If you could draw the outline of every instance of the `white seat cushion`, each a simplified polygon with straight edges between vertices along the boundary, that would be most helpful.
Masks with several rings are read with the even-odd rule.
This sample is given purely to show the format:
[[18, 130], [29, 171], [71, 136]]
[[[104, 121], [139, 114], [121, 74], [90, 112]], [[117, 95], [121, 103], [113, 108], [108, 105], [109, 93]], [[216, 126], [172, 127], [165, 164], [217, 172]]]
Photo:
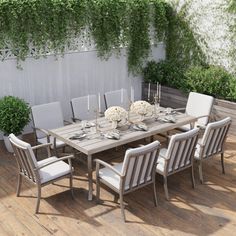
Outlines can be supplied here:
[[[63, 161], [59, 161], [55, 163], [54, 163], [43, 168], [39, 170], [40, 177], [41, 181], [41, 183], [44, 183], [60, 177], [70, 173], [70, 166], [66, 163]], [[47, 163], [49, 163], [53, 161], [59, 159], [56, 157], [52, 157], [42, 160], [37, 162], [39, 167]]]
[[[108, 168], [103, 168], [99, 170], [99, 174], [100, 178], [106, 181], [106, 182], [114, 187], [119, 190], [120, 181], [120, 177], [114, 172], [112, 170]], [[123, 164], [124, 163], [120, 163], [113, 166], [113, 169], [114, 167], [117, 171], [121, 172]]]
[[[111, 169], [107, 168], [103, 168], [99, 170], [99, 174], [100, 178], [107, 182], [110, 185], [114, 187], [119, 190], [120, 186], [120, 177], [114, 172]], [[120, 163], [113, 166], [117, 171], [121, 172], [122, 170], [123, 163]], [[129, 185], [130, 184], [126, 183], [125, 188], [125, 190], [129, 189]], [[152, 178], [150, 177], [148, 177], [147, 180], [148, 181]], [[140, 183], [142, 184], [144, 181], [145, 180], [141, 180]], [[136, 186], [138, 184], [134, 182], [134, 186]]]
[[[57, 139], [56, 140], [56, 146], [57, 148], [65, 146], [65, 143]], [[44, 144], [49, 143], [47, 141], [47, 137], [42, 138], [36, 140], [38, 141], [38, 142], [42, 144]], [[52, 143], [53, 149], [54, 147], [54, 138], [52, 137], [50, 137], [50, 142]]]
[[194, 157], [196, 160], [200, 160], [200, 145], [198, 144], [197, 143], [195, 152]]
[[[161, 150], [160, 148], [159, 156], [157, 161], [158, 163], [156, 167], [157, 172], [162, 173], [164, 172], [164, 167], [166, 159], [165, 158], [167, 151], [167, 149], [166, 148], [162, 148]], [[173, 169], [168, 170], [170, 171]]]

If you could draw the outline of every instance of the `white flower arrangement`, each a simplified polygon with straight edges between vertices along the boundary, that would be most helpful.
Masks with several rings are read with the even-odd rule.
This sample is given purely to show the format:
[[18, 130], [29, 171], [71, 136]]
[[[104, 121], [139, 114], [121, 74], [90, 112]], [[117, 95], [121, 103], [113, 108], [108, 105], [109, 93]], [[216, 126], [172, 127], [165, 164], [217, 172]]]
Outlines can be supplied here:
[[151, 104], [145, 101], [144, 101], [140, 100], [142, 101], [137, 101], [132, 104], [130, 109], [132, 110], [130, 111], [138, 115], [143, 116], [152, 115], [153, 111], [153, 108]]
[[127, 111], [123, 108], [118, 106], [113, 106], [109, 108], [105, 111], [105, 117], [108, 121], [113, 122], [118, 122], [126, 120], [128, 115]]

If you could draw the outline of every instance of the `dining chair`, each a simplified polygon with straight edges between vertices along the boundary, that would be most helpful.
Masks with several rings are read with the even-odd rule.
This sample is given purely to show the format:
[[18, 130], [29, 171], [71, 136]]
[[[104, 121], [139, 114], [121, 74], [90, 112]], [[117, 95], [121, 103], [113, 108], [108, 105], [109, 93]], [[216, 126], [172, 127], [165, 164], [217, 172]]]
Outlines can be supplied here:
[[120, 106], [127, 110], [128, 110], [130, 101], [129, 100], [128, 94], [126, 89], [122, 89], [118, 90], [112, 91], [107, 92], [104, 94], [105, 104], [106, 109], [112, 106]]
[[63, 118], [63, 116], [60, 102], [54, 102], [50, 103], [37, 105], [31, 107], [31, 111], [33, 123], [33, 128], [35, 135], [37, 144], [41, 144], [52, 143], [52, 147], [57, 155], [57, 148], [63, 147], [64, 148], [65, 147], [65, 143], [49, 135], [47, 130], [62, 127], [65, 125]]
[[211, 113], [214, 101], [214, 98], [211, 96], [194, 92], [190, 92], [188, 98], [186, 108], [182, 108], [176, 109], [174, 109], [180, 111], [185, 109], [185, 113], [192, 116], [199, 118], [193, 127], [193, 124], [187, 124], [177, 129], [179, 129], [183, 131], [187, 131], [193, 128], [194, 127], [196, 127], [204, 129], [209, 121], [211, 117]]
[[98, 99], [96, 95], [89, 95], [89, 99], [88, 96], [79, 97], [71, 99], [71, 103], [72, 115], [73, 115], [72, 119], [74, 122], [84, 120], [88, 120], [95, 119], [96, 115], [96, 113], [95, 113], [98, 109]]
[[182, 133], [176, 134], [171, 136], [168, 148], [161, 148], [159, 156], [157, 161], [156, 172], [164, 177], [164, 188], [166, 199], [169, 200], [169, 197], [167, 181], [167, 177], [171, 175], [184, 170], [190, 167], [191, 173], [192, 187], [195, 188], [195, 184], [193, 164], [195, 150], [198, 139], [199, 130], [200, 129], [196, 128], [189, 131]]
[[[16, 192], [17, 198], [20, 194], [21, 187], [22, 177], [37, 186], [37, 201], [35, 213], [38, 213], [39, 209], [40, 202], [41, 196], [41, 189], [42, 187], [54, 182], [63, 178], [69, 177], [70, 189], [73, 198], [73, 168], [71, 162], [73, 155], [66, 156], [59, 158], [55, 156], [50, 156], [50, 143], [42, 144], [37, 146], [31, 147], [31, 145], [17, 138], [14, 134], [10, 134], [9, 139], [13, 147], [14, 151], [14, 156], [15, 156], [18, 168], [18, 175], [17, 194]], [[37, 161], [33, 151], [40, 148], [46, 148], [48, 153], [48, 158], [44, 159], [40, 161]], [[67, 160], [69, 164], [65, 163], [64, 160]]]
[[214, 122], [208, 124], [204, 133], [203, 137], [198, 142], [197, 147], [194, 158], [198, 163], [200, 180], [202, 184], [203, 182], [202, 162], [209, 159], [218, 154], [222, 155], [221, 156], [222, 173], [225, 174], [224, 161], [224, 155], [225, 145], [227, 137], [228, 132], [232, 121], [230, 117], [227, 117], [227, 118]]
[[[150, 184], [153, 184], [153, 189], [154, 201], [155, 207], [157, 204], [157, 199], [155, 181], [155, 171], [160, 145], [159, 141], [154, 141], [154, 142], [145, 146], [140, 147], [127, 150], [125, 154], [124, 161], [121, 163], [113, 165], [113, 166], [101, 160], [97, 159], [95, 160], [96, 164], [96, 195], [98, 200], [100, 197], [100, 181], [114, 191], [119, 194], [121, 211], [122, 217], [124, 221], [126, 220], [125, 216], [123, 199], [123, 195], [124, 195]], [[101, 169], [100, 170], [100, 165], [106, 167]]]

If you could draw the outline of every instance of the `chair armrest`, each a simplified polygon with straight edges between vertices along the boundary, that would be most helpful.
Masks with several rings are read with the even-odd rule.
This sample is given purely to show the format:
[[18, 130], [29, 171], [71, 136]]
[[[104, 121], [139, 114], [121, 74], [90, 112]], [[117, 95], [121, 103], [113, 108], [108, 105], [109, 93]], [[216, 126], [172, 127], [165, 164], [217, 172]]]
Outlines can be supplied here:
[[43, 144], [37, 145], [32, 147], [32, 150], [35, 150], [40, 148], [44, 148], [45, 147], [46, 148], [52, 145], [52, 143], [45, 143], [47, 144]]
[[43, 133], [47, 136], [51, 136], [50, 135], [47, 130], [40, 128], [36, 127], [32, 127], [35, 131], [39, 131]]
[[73, 155], [69, 155], [69, 156], [62, 157], [57, 159], [58, 160], [54, 160], [50, 162], [46, 163], [43, 165], [39, 167], [35, 168], [35, 170], [39, 170], [45, 167], [60, 161], [67, 160], [69, 161], [70, 168], [71, 166], [71, 159], [75, 158], [74, 157]]
[[121, 175], [121, 173], [114, 168], [114, 167], [107, 163], [99, 159], [95, 159], [94, 161], [96, 162], [96, 170], [99, 170], [99, 166], [101, 165], [108, 168], [114, 172], [121, 177], [123, 177], [123, 175]]
[[208, 115], [204, 115], [196, 117], [198, 119], [207, 117], [210, 118], [212, 116]]

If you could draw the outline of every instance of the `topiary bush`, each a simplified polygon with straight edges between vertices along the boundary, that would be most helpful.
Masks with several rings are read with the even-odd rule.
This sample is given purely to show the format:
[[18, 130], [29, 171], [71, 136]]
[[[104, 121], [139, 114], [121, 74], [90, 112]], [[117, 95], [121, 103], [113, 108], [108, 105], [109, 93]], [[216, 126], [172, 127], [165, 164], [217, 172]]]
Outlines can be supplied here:
[[0, 100], [0, 130], [5, 134], [3, 135], [8, 135], [11, 133], [15, 133], [13, 134], [17, 135], [21, 134], [25, 126], [29, 123], [30, 119], [30, 108], [28, 104], [22, 99], [16, 97], [10, 96], [6, 96], [1, 99]]

